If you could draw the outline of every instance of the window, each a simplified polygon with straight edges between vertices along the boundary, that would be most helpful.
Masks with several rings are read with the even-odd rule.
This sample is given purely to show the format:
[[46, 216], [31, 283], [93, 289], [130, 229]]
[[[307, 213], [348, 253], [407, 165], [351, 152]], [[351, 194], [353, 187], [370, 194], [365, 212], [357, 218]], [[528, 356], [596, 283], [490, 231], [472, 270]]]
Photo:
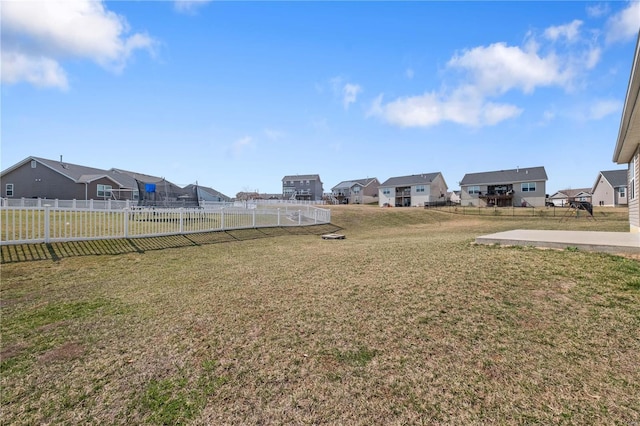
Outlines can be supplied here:
[[7, 184], [6, 185], [6, 197], [13, 197], [14, 193], [14, 184], [10, 183], [9, 183]]
[[468, 189], [468, 194], [479, 194], [480, 192], [480, 187], [478, 186], [469, 186]]
[[629, 193], [628, 197], [630, 201], [636, 198], [635, 186], [636, 164], [638, 157], [638, 151], [637, 151], [633, 158], [629, 168]]
[[534, 182], [529, 182], [527, 183], [522, 183], [521, 186], [521, 191], [524, 192], [535, 192], [536, 190], [536, 183]]
[[36, 168], [37, 164], [36, 160], [32, 160], [31, 163], [31, 168]]
[[111, 196], [112, 185], [106, 185], [98, 184], [97, 187], [97, 196], [100, 198], [110, 198]]
[[417, 185], [415, 188], [416, 192], [425, 192], [425, 186], [423, 185]]
[[618, 189], [618, 193], [619, 197], [620, 197], [624, 198], [626, 193], [626, 188], [624, 187], [619, 187]]
[[385, 195], [389, 195], [391, 194], [391, 190], [388, 188], [384, 188], [383, 190], [383, 194]]
[[353, 186], [353, 193], [357, 193], [356, 194], [360, 193], [360, 188], [359, 186], [355, 186], [354, 188]]

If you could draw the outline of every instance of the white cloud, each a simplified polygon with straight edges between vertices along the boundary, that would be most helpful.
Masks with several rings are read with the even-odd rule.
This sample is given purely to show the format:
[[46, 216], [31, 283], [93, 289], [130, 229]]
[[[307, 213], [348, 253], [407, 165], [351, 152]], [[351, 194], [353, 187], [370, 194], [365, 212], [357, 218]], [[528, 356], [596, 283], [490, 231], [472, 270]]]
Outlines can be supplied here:
[[345, 82], [342, 77], [338, 76], [331, 79], [329, 81], [330, 86], [334, 96], [338, 97], [341, 99], [344, 109], [348, 109], [351, 104], [356, 102], [358, 94], [362, 92], [361, 86], [357, 84]]
[[597, 18], [605, 15], [609, 13], [609, 8], [608, 4], [595, 4], [591, 5], [588, 5], [586, 8], [588, 16], [595, 18]]
[[263, 130], [268, 139], [272, 141], [277, 141], [283, 138], [284, 137], [284, 133], [280, 131], [272, 129], [267, 128]]
[[628, 7], [611, 17], [607, 22], [607, 26], [606, 41], [609, 43], [621, 41], [633, 40], [638, 35], [638, 31], [640, 27], [640, 2], [636, 1], [630, 1]]
[[374, 101], [369, 111], [369, 115], [375, 115], [392, 124], [403, 127], [422, 127], [433, 126], [446, 121], [468, 126], [489, 126], [519, 116], [523, 110], [516, 105], [490, 100], [512, 90], [519, 90], [526, 94], [532, 94], [536, 87], [553, 86], [567, 87], [574, 76], [574, 62], [562, 59], [552, 52], [545, 55], [538, 54], [539, 44], [532, 38], [528, 40], [525, 48], [498, 43], [466, 50], [453, 56], [447, 65], [450, 70], [461, 70], [464, 75], [464, 82], [442, 93], [428, 92], [421, 95], [403, 97], [383, 104], [381, 95]]
[[504, 43], [496, 43], [485, 47], [478, 47], [465, 51], [460, 55], [454, 56], [448, 63], [448, 67], [466, 70], [480, 91], [487, 94], [502, 93], [512, 89], [519, 89], [526, 93], [531, 93], [537, 86], [565, 85], [573, 75], [571, 69], [564, 69], [558, 57], [552, 53], [545, 57], [539, 56], [535, 50], [525, 50], [515, 46], [508, 46]]
[[596, 102], [592, 104], [589, 108], [588, 118], [598, 120], [612, 114], [618, 114], [622, 109], [622, 105], [620, 101], [614, 100], [602, 100]]
[[235, 157], [241, 156], [244, 152], [253, 147], [253, 140], [250, 136], [246, 136], [233, 142], [230, 147], [230, 153]]
[[356, 102], [358, 94], [362, 91], [361, 85], [346, 83], [343, 88], [343, 105], [345, 109], [348, 109], [350, 104]]
[[195, 14], [199, 8], [205, 5], [212, 0], [174, 0], [174, 6], [175, 10], [181, 13], [190, 14]]
[[[41, 2], [23, 1], [3, 2], [1, 18], [3, 45], [3, 66], [15, 71], [11, 76], [11, 80], [2, 76], [3, 83], [25, 81], [35, 85], [45, 86], [66, 87], [60, 78], [51, 78], [46, 71], [55, 70], [54, 74], [60, 76], [65, 74], [60, 62], [70, 57], [88, 59], [117, 73], [123, 70], [134, 51], [144, 49], [152, 52], [155, 42], [150, 36], [140, 33], [129, 34], [130, 28], [125, 18], [106, 9], [102, 2], [93, 0], [75, 0], [73, 1], [45, 1]], [[40, 70], [40, 74], [32, 72], [34, 68]], [[25, 68], [25, 63], [33, 65]]]
[[544, 32], [544, 36], [552, 41], [556, 41], [563, 38], [570, 42], [577, 40], [579, 36], [579, 31], [581, 26], [583, 22], [579, 20], [575, 20], [568, 24], [558, 26], [554, 26], [547, 28]]
[[454, 93], [449, 97], [434, 93], [427, 93], [418, 96], [404, 97], [384, 104], [382, 95], [378, 96], [373, 102], [368, 114], [380, 117], [391, 124], [403, 127], [430, 127], [446, 121], [473, 127], [498, 124], [497, 123], [520, 115], [522, 110], [514, 105], [486, 102], [482, 97], [473, 95], [469, 88], [463, 88]]
[[65, 90], [68, 88], [68, 82], [66, 74], [57, 62], [48, 58], [42, 57], [31, 57], [15, 52], [7, 52], [3, 50], [1, 54], [2, 68], [2, 83], [12, 84], [24, 81], [39, 87], [53, 87]]

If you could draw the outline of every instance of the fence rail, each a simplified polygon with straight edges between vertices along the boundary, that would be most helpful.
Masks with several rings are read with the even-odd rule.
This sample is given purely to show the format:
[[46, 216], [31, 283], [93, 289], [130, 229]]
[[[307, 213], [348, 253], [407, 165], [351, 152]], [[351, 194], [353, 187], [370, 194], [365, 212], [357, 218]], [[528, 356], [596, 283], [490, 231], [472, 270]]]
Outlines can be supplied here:
[[3, 204], [0, 208], [0, 245], [107, 239], [149, 237], [240, 229], [285, 226], [304, 226], [331, 223], [331, 210], [308, 206], [284, 206], [280, 208], [254, 205], [246, 206], [165, 209], [151, 208], [125, 207], [118, 210], [110, 209], [96, 209], [95, 205], [90, 207], [60, 207], [60, 203], [56, 203], [57, 207], [50, 205], [27, 207], [22, 206], [12, 207]]

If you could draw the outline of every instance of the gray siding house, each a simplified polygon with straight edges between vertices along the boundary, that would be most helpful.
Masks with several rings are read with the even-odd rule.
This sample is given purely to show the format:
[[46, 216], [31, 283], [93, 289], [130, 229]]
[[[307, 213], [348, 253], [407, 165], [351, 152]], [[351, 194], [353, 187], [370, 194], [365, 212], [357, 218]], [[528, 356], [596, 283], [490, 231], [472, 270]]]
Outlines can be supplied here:
[[64, 162], [61, 157], [59, 161], [30, 156], [5, 170], [0, 175], [2, 198], [33, 198], [71, 200], [132, 200], [141, 205], [160, 206], [181, 206], [197, 204], [197, 199], [189, 192], [162, 178], [114, 168], [107, 170], [100, 169]]
[[284, 176], [282, 180], [283, 195], [283, 199], [319, 201], [323, 199], [323, 185], [320, 179], [320, 176], [316, 174], [311, 174], [307, 175], [292, 175]]
[[628, 204], [627, 193], [627, 169], [622, 170], [600, 171], [592, 189], [592, 201], [594, 205], [603, 206], [625, 206]]
[[380, 184], [377, 178], [366, 178], [340, 182], [340, 183], [332, 188], [332, 195], [339, 203], [346, 204], [368, 204], [376, 201], [378, 197], [378, 188]]
[[520, 168], [505, 170], [466, 174], [460, 183], [461, 187], [461, 206], [477, 206], [481, 207], [494, 206], [502, 207], [521, 206], [544, 207], [546, 198], [546, 183], [548, 179], [544, 167], [533, 167], [529, 168]]
[[231, 198], [210, 187], [206, 187], [195, 184], [191, 184], [184, 187], [183, 189], [190, 192], [195, 194], [196, 198], [199, 200], [214, 202], [230, 202]]
[[638, 185], [640, 181], [640, 104], [639, 100], [640, 88], [640, 33], [636, 45], [635, 53], [621, 120], [619, 132], [614, 150], [613, 161], [618, 164], [627, 164], [628, 198], [630, 231], [640, 233], [640, 198], [638, 192]]
[[112, 199], [137, 200], [139, 195], [135, 179], [128, 174], [113, 170], [104, 170], [63, 162], [62, 158], [58, 161], [31, 156], [3, 171], [0, 176], [2, 183], [2, 198], [38, 198], [72, 200], [88, 200], [93, 199], [97, 200]]
[[414, 207], [421, 207], [433, 203], [446, 201], [448, 187], [440, 171], [415, 175], [393, 177], [388, 179], [378, 187], [378, 200], [379, 206]]

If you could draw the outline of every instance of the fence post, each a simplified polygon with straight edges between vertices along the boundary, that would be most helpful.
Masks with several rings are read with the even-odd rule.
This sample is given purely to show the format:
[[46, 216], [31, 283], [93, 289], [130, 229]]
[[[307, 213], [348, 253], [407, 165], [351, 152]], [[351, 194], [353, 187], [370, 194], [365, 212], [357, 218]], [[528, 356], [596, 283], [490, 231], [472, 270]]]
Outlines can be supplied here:
[[128, 207], [124, 209], [123, 208], [124, 220], [124, 238], [129, 238], [129, 213], [130, 211]]
[[89, 201], [89, 208], [92, 212], [94, 208], [93, 207], [93, 201], [95, 200], [91, 199]]
[[280, 208], [277, 208], [277, 226], [280, 226]]
[[256, 226], [256, 209], [253, 209], [252, 212], [252, 225], [254, 229]]
[[301, 225], [301, 219], [302, 217], [301, 210], [298, 210], [298, 225]]
[[317, 215], [318, 211], [316, 210], [314, 210], [314, 223], [317, 224]]
[[184, 210], [181, 206], [181, 208], [179, 208], [179, 233], [182, 234], [183, 234], [184, 230], [184, 221], [183, 223], [184, 217]]
[[51, 206], [49, 204], [45, 204], [44, 207], [45, 212], [44, 219], [44, 239], [45, 243], [49, 243], [50, 241], [50, 210]]
[[224, 208], [223, 208], [220, 210], [221, 214], [221, 230], [223, 230], [225, 229], [224, 216]]

